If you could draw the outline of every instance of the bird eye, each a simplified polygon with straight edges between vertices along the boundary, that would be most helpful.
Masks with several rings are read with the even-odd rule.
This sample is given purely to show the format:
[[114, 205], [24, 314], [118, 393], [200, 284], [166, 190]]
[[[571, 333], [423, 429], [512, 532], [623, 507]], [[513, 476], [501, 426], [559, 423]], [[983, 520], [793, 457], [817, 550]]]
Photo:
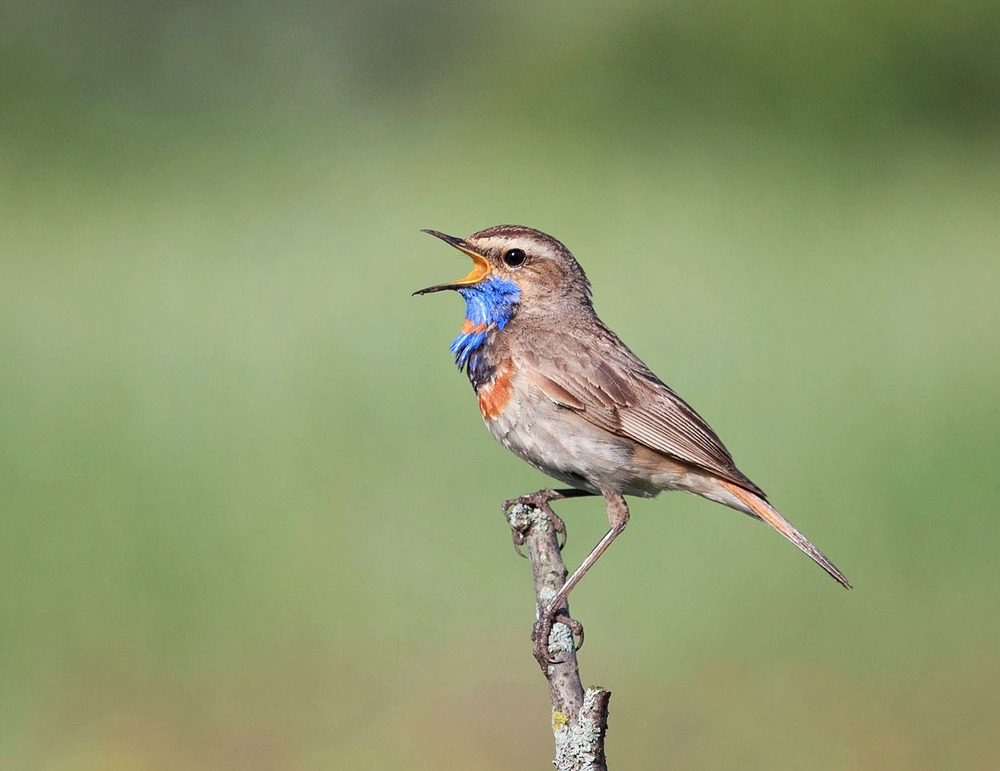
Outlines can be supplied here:
[[510, 249], [503, 256], [503, 260], [506, 265], [510, 267], [517, 267], [523, 264], [526, 259], [526, 255], [524, 251], [520, 249]]

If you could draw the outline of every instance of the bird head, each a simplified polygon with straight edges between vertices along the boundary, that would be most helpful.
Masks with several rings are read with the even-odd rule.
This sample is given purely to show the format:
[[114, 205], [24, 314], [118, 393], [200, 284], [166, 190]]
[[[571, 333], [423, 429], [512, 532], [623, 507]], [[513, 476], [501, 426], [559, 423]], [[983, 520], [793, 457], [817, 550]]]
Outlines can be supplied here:
[[444, 241], [473, 259], [473, 269], [467, 276], [453, 282], [432, 286], [413, 293], [419, 295], [445, 290], [458, 290], [469, 303], [481, 295], [501, 294], [510, 297], [516, 294], [516, 302], [521, 308], [540, 307], [549, 303], [590, 305], [590, 287], [584, 272], [568, 249], [555, 238], [528, 227], [512, 225], [498, 225], [460, 239], [431, 229], [423, 231]]

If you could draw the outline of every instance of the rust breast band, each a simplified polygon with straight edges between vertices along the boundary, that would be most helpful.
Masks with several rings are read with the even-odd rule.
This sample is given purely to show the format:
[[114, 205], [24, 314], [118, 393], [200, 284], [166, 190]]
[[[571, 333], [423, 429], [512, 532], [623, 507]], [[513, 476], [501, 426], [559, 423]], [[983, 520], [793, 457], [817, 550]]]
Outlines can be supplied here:
[[494, 420], [503, 412], [510, 400], [513, 388], [512, 382], [513, 370], [511, 359], [507, 358], [502, 360], [496, 367], [492, 378], [480, 387], [477, 393], [480, 410], [485, 420], [490, 421]]

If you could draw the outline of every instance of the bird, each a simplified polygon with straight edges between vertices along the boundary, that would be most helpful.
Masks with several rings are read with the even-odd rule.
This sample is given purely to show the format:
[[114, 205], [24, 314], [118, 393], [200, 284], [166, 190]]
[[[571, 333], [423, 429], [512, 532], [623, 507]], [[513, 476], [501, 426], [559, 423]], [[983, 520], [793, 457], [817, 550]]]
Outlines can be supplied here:
[[629, 523], [629, 508], [624, 496], [653, 497], [664, 491], [683, 491], [709, 499], [767, 523], [849, 590], [853, 585], [835, 565], [772, 506], [763, 490], [736, 467], [731, 454], [708, 423], [661, 379], [598, 317], [593, 305], [590, 283], [581, 265], [562, 242], [538, 230], [518, 225], [496, 225], [461, 239], [432, 229], [423, 230], [470, 257], [474, 266], [466, 277], [416, 291], [417, 296], [453, 289], [465, 299], [466, 313], [461, 329], [449, 348], [459, 369], [466, 371], [487, 428], [503, 446], [543, 473], [570, 486], [566, 489], [544, 489], [504, 502], [505, 509], [518, 502], [542, 509], [562, 533], [565, 527], [550, 506], [551, 500], [597, 494], [604, 498], [610, 528], [539, 615], [535, 630], [536, 657], [543, 656], [551, 627], [570, 592]]

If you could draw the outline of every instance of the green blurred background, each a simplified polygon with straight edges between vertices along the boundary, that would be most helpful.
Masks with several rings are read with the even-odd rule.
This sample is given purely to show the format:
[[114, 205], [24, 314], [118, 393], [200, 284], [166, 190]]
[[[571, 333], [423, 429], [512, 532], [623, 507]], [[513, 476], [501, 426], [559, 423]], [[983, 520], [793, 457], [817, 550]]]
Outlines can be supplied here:
[[[743, 467], [857, 585], [848, 594], [770, 530], [714, 504], [678, 494], [634, 503], [631, 528], [572, 597], [589, 636], [581, 657], [584, 680], [613, 689], [609, 753], [613, 769], [991, 769], [1000, 767], [1000, 592], [997, 569], [1000, 357], [1000, 12], [995, 1], [764, 3], [316, 3], [66, 2], [3, 2], [0, 20], [0, 584], [0, 766], [4, 769], [546, 769], [552, 754], [546, 687], [530, 655], [531, 572], [514, 554], [498, 502], [548, 482], [493, 442], [447, 350], [464, 313], [458, 297], [410, 298], [411, 290], [465, 274], [467, 261], [418, 231], [426, 226], [461, 235], [505, 221], [536, 226], [564, 240], [588, 270], [603, 319], [715, 425]], [[600, 501], [564, 503], [573, 565], [607, 528]]]

